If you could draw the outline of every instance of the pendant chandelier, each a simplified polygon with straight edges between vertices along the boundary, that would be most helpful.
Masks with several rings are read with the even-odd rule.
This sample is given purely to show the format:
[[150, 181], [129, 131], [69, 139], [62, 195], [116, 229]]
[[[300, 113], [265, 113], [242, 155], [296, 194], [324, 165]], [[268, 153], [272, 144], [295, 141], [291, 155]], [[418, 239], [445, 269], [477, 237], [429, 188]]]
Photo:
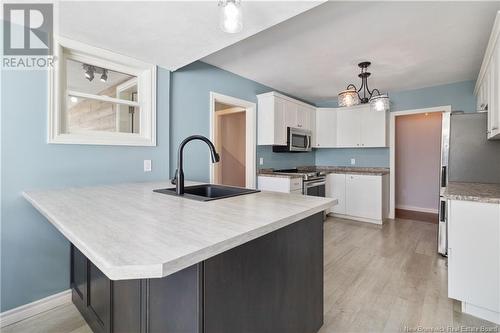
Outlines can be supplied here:
[[362, 70], [358, 76], [361, 80], [361, 85], [358, 90], [354, 84], [349, 84], [346, 89], [338, 94], [338, 103], [340, 107], [351, 106], [362, 104], [370, 103], [371, 110], [376, 111], [389, 111], [390, 107], [390, 101], [387, 93], [381, 94], [378, 89], [369, 90], [367, 79], [372, 74], [366, 70], [371, 64], [371, 62], [362, 62], [357, 65]]

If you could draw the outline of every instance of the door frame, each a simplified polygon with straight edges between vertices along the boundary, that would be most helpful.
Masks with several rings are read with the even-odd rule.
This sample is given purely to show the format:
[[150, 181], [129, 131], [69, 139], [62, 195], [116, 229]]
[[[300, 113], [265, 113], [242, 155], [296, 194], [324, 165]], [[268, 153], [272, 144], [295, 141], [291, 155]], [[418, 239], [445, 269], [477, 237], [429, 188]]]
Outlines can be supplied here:
[[399, 116], [418, 114], [422, 113], [451, 112], [451, 105], [446, 105], [444, 106], [433, 107], [427, 108], [415, 109], [400, 111], [390, 112], [390, 176], [389, 213], [388, 218], [393, 219], [395, 218], [395, 174], [396, 170], [395, 165], [395, 131], [396, 117]]
[[[245, 187], [250, 188], [256, 188], [256, 103], [210, 91], [210, 139], [213, 143], [215, 140], [215, 123], [216, 119], [215, 110], [215, 103], [218, 102], [245, 109], [245, 120], [246, 134], [245, 169]], [[213, 183], [215, 178], [215, 168], [213, 163], [209, 163], [210, 167], [210, 182]]]

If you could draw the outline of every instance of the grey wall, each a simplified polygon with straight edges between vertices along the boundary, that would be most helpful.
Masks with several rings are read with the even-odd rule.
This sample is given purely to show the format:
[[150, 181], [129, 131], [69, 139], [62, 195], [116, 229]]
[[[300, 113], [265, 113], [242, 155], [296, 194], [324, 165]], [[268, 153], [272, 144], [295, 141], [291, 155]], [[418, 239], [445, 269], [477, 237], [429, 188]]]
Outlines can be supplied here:
[[[211, 91], [257, 103], [256, 95], [274, 90], [274, 89], [202, 62], [195, 62], [172, 73], [171, 92], [171, 156], [170, 160], [171, 174], [175, 172], [177, 159], [176, 150], [180, 142], [186, 137], [193, 134], [198, 134], [209, 136], [210, 96]], [[185, 149], [184, 169], [186, 179], [205, 181], [209, 181], [209, 154], [208, 149], [204, 143], [192, 142]], [[272, 153], [270, 146], [258, 146], [257, 151], [257, 164], [260, 156], [264, 158], [264, 165], [257, 167], [278, 167], [283, 168], [296, 166], [298, 160], [302, 164], [314, 164], [314, 152], [299, 154]]]
[[[465, 81], [456, 83], [414, 90], [389, 93], [391, 100], [391, 111], [398, 111], [448, 105], [452, 105], [452, 110], [461, 110], [467, 112], [474, 112], [476, 107], [476, 99], [473, 93], [475, 81]], [[389, 148], [363, 148], [359, 149], [320, 149], [316, 150], [316, 165], [350, 165], [350, 158], [356, 158], [356, 166], [374, 166], [389, 167]], [[317, 101], [316, 105], [320, 107], [338, 107], [336, 99], [330, 101]]]
[[[1, 312], [67, 289], [69, 285], [69, 245], [65, 238], [28, 203], [22, 198], [21, 193], [25, 190], [54, 188], [164, 179], [168, 177], [169, 153], [169, 97], [170, 71], [158, 69], [157, 130], [158, 147], [135, 147], [47, 144], [47, 72], [34, 70], [2, 71], [1, 99], [1, 205]], [[152, 159], [152, 173], [143, 173], [143, 159]]]

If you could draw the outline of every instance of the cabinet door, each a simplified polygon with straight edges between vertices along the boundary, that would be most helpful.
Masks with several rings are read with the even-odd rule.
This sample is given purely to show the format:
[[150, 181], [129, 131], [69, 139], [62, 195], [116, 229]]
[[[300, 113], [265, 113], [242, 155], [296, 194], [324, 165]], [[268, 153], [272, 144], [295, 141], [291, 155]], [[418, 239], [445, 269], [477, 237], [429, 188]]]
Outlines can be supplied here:
[[297, 128], [298, 126], [297, 118], [298, 114], [298, 105], [292, 102], [285, 100], [283, 100], [285, 106], [284, 111], [285, 129], [287, 128], [285, 127], [290, 127]]
[[359, 110], [347, 109], [342, 108], [337, 110], [337, 147], [360, 147], [360, 114]]
[[387, 147], [387, 136], [386, 132], [387, 116], [387, 112], [380, 112], [369, 110], [360, 110], [361, 137], [361, 141], [360, 143], [361, 147]]
[[100, 327], [101, 327], [103, 332], [110, 332], [111, 304], [110, 300], [111, 294], [111, 281], [91, 262], [89, 263], [88, 296], [88, 306], [92, 311], [95, 316], [95, 324]]
[[308, 107], [301, 105], [297, 105], [297, 127], [303, 129], [312, 130], [312, 124], [311, 120], [312, 109]]
[[286, 110], [287, 105], [285, 100], [279, 98], [275, 98], [274, 101], [274, 140], [273, 144], [280, 145], [286, 145], [287, 138], [287, 134], [286, 115], [287, 115]]
[[448, 297], [459, 300], [494, 311], [500, 312], [500, 204], [495, 204], [467, 201], [449, 200], [448, 230]]
[[500, 139], [500, 91], [499, 93], [500, 85], [500, 58], [499, 60], [500, 52], [498, 48], [493, 54], [489, 69], [489, 82], [488, 105], [489, 130], [490, 132], [488, 138], [494, 138], [498, 136]]
[[378, 220], [382, 220], [382, 177], [380, 176], [346, 174], [346, 214], [352, 216]]
[[340, 214], [346, 214], [346, 205], [345, 201], [346, 189], [346, 174], [328, 174], [326, 182], [326, 197], [333, 198], [338, 200], [338, 204], [332, 207], [330, 212]]
[[331, 148], [336, 147], [337, 143], [337, 110], [328, 108], [321, 108], [316, 110], [316, 147], [321, 148]]
[[204, 261], [204, 322], [203, 333], [294, 333], [317, 332], [323, 323], [323, 215], [319, 213], [307, 218], [212, 257]]

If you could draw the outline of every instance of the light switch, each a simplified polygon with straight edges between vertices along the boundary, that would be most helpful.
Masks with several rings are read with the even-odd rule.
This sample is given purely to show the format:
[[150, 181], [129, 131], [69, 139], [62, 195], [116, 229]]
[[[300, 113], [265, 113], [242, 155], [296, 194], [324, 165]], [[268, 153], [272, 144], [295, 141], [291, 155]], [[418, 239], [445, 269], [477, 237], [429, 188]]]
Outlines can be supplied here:
[[262, 157], [260, 157], [259, 160], [259, 165], [263, 165], [264, 163], [264, 161]]
[[356, 163], [356, 162], [355, 158], [351, 158], [350, 163], [351, 165], [355, 165]]
[[151, 160], [144, 160], [144, 172], [151, 172], [152, 168], [152, 164]]

